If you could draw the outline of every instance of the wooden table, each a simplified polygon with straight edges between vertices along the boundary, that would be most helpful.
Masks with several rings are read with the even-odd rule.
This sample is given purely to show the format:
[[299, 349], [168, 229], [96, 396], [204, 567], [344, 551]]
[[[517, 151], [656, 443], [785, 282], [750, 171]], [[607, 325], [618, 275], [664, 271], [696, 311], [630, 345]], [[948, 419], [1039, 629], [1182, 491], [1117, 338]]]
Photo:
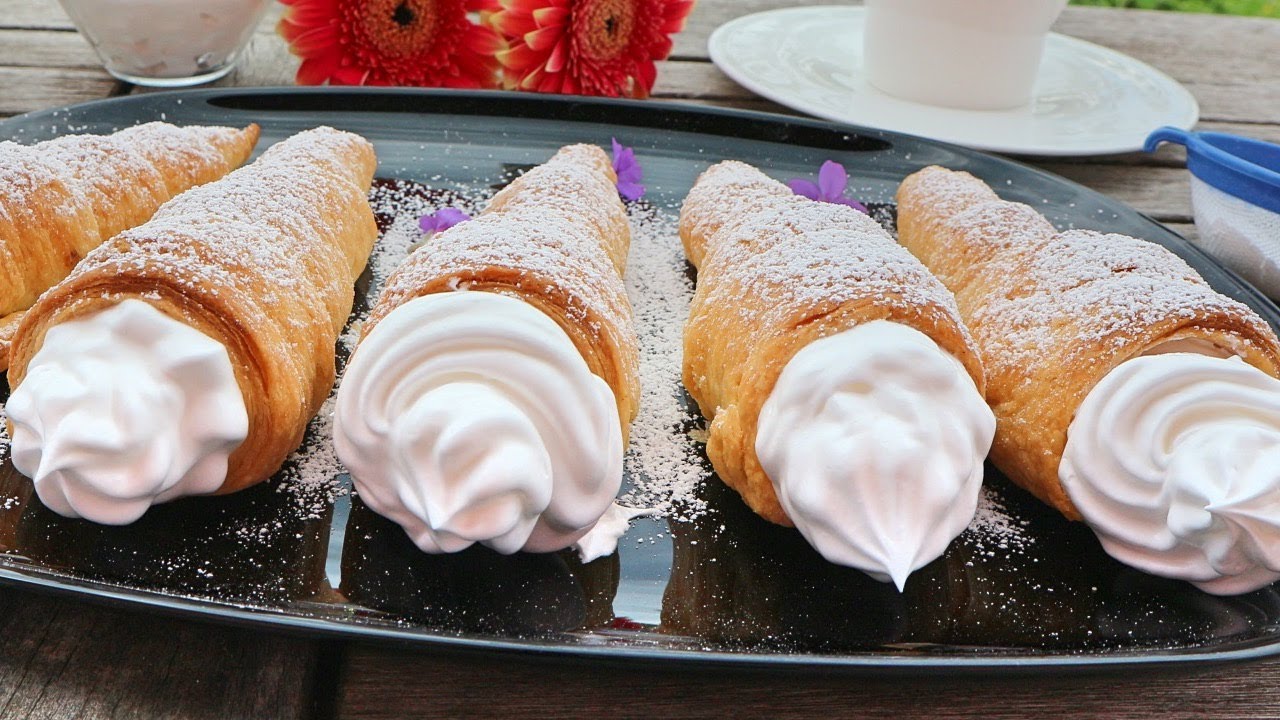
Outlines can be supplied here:
[[[357, 718], [500, 716], [509, 717], [601, 716], [686, 717], [708, 716], [1017, 717], [1045, 714], [1075, 717], [1280, 717], [1280, 660], [1188, 670], [1086, 676], [884, 680], [660, 670], [620, 666], [583, 669], [537, 658], [446, 656], [355, 643], [309, 640], [104, 608], [74, 600], [3, 589], [0, 598], [0, 717]], [[1280, 21], [1090, 8], [1068, 8], [1054, 30], [1114, 48], [1154, 65], [1186, 85], [1202, 104], [1202, 126], [1280, 142]], [[109, 77], [54, 0], [0, 0], [0, 117], [137, 91]], [[1178, 151], [1165, 149], [1153, 156], [1137, 154], [1033, 163], [1126, 202], [1187, 235], [1194, 235], [1187, 179]], [[790, 4], [784, 0], [700, 0], [669, 61], [662, 63], [655, 97], [700, 103], [787, 112], [739, 87], [708, 62], [705, 45], [711, 30], [731, 17]], [[273, 30], [274, 15], [264, 21], [239, 69], [219, 85], [289, 85], [297, 64]]]

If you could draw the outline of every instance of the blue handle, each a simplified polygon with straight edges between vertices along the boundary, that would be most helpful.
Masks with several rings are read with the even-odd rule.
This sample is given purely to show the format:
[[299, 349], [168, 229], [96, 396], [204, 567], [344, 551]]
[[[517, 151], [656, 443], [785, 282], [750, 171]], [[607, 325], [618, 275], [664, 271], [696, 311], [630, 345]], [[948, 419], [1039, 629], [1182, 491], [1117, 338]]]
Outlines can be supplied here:
[[1203, 132], [1193, 133], [1171, 127], [1161, 127], [1150, 134], [1144, 144], [1144, 151], [1153, 152], [1161, 143], [1168, 142], [1184, 145], [1187, 149], [1187, 165], [1192, 174], [1209, 185], [1245, 201], [1280, 214], [1280, 145], [1224, 133]]
[[1143, 150], [1148, 153], [1154, 152], [1161, 143], [1168, 142], [1188, 146], [1195, 136], [1188, 131], [1170, 126], [1163, 126], [1154, 131], [1146, 138]]

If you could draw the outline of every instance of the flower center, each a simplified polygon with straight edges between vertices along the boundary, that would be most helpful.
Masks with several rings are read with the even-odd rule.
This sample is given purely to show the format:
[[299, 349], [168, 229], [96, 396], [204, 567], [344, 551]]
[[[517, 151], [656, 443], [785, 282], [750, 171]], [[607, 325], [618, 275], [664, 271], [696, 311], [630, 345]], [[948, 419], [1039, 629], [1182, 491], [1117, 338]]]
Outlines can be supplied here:
[[416, 13], [408, 5], [407, 1], [402, 1], [396, 8], [392, 16], [393, 21], [402, 27], [410, 25], [416, 17]]
[[635, 21], [635, 3], [631, 0], [597, 0], [588, 2], [575, 23], [580, 32], [580, 48], [588, 58], [598, 60], [608, 60], [619, 56], [627, 46], [631, 37]]
[[356, 19], [367, 38], [384, 54], [391, 57], [402, 57], [414, 55], [430, 48], [434, 42], [439, 20], [435, 0], [367, 0], [367, 2], [348, 3], [348, 7], [355, 9]]

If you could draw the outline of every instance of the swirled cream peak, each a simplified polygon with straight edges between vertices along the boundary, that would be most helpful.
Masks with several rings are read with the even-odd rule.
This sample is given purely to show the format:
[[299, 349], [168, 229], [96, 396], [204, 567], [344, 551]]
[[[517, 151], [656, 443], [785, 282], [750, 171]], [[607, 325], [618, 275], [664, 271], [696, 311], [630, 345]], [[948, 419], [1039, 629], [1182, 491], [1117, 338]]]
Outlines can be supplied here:
[[337, 398], [334, 442], [340, 458], [350, 471], [359, 495], [370, 508], [401, 525], [417, 545], [426, 552], [456, 552], [478, 542], [503, 553], [551, 551], [571, 546], [591, 529], [610, 506], [621, 484], [623, 449], [616, 402], [610, 386], [591, 372], [566, 333], [551, 319], [524, 301], [493, 293], [460, 291], [418, 297], [393, 310], [363, 339], [345, 373]]
[[65, 517], [81, 517], [104, 524], [127, 524], [137, 519], [152, 505], [184, 496], [214, 493], [225, 480], [228, 458], [247, 436], [249, 417], [225, 346], [140, 300], [129, 299], [97, 313], [51, 326], [6, 407], [14, 428], [11, 451], [16, 469], [34, 480], [35, 491], [46, 506]]
[[1206, 592], [1225, 595], [1252, 591], [1280, 579], [1280, 382], [1237, 358], [1224, 358], [1210, 345], [1197, 352], [1163, 352], [1127, 360], [1108, 373], [1087, 395], [1071, 423], [1058, 475], [1067, 493], [1109, 554], [1128, 565], [1158, 575], [1191, 581]]
[[890, 321], [874, 321], [813, 342], [801, 349], [785, 366], [760, 415], [756, 438], [756, 453], [790, 519], [813, 547], [831, 562], [860, 569], [882, 581], [891, 580], [901, 589], [910, 573], [938, 557], [974, 517], [983, 475], [983, 462], [995, 434], [995, 417], [962, 364], [921, 332]]

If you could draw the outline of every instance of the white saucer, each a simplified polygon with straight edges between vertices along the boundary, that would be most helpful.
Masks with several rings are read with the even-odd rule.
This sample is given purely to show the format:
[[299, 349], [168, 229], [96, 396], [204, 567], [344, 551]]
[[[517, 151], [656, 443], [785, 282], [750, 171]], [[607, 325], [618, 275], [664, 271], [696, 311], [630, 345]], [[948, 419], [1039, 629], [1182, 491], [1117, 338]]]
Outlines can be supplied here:
[[1193, 96], [1173, 79], [1146, 64], [1118, 52], [1063, 35], [1050, 34], [1031, 105], [1006, 111], [976, 111], [945, 108], [899, 100], [869, 85], [862, 71], [863, 7], [829, 6], [788, 8], [744, 16], [720, 26], [708, 39], [711, 60], [737, 83], [777, 103], [821, 118], [907, 133], [984, 150], [1019, 154], [1060, 156], [1106, 154], [1141, 150], [1146, 135], [1163, 124], [1189, 130], [1198, 119], [1198, 105]]

